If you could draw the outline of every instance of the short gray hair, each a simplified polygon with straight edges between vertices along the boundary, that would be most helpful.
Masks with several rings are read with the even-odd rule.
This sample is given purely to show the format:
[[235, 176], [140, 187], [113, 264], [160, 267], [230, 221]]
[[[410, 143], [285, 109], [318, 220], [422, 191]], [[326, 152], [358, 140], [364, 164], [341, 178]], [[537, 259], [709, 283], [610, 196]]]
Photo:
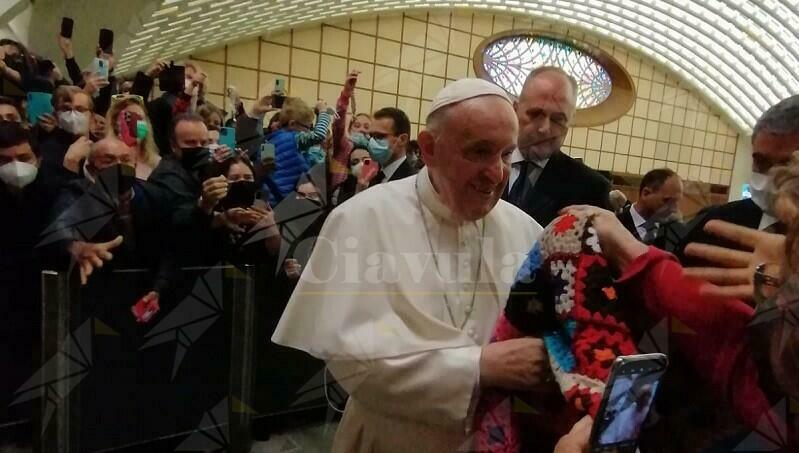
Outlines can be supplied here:
[[799, 133], [799, 95], [794, 95], [783, 100], [772, 106], [761, 115], [753, 129], [752, 138], [753, 142], [757, 134], [764, 130], [779, 135], [786, 135], [794, 133]]
[[571, 86], [573, 90], [575, 97], [575, 103], [578, 93], [578, 84], [575, 78], [573, 77], [560, 67], [554, 66], [542, 66], [537, 68], [536, 68], [529, 74], [525, 80], [524, 85], [525, 86], [531, 81], [535, 78], [542, 74], [547, 73], [555, 73], [561, 76], [567, 80]]

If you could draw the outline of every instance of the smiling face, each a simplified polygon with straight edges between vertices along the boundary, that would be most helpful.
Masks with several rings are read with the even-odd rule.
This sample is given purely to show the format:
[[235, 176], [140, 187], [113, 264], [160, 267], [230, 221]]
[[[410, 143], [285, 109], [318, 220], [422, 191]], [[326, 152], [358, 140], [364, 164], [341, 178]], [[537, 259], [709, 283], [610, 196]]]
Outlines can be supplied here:
[[501, 196], [508, 179], [511, 155], [517, 144], [517, 121], [511, 106], [507, 101], [497, 96], [482, 96], [464, 101], [436, 114], [440, 117], [432, 124], [427, 125], [433, 129], [420, 132], [418, 141], [423, 158], [429, 169], [431, 180], [443, 202], [450, 208], [457, 219], [464, 221], [473, 221], [484, 217], [496, 204]]
[[553, 71], [545, 71], [528, 80], [523, 89], [516, 106], [519, 129], [519, 148], [526, 159], [546, 159], [559, 150], [563, 143], [576, 110], [576, 93], [570, 81], [563, 74]]

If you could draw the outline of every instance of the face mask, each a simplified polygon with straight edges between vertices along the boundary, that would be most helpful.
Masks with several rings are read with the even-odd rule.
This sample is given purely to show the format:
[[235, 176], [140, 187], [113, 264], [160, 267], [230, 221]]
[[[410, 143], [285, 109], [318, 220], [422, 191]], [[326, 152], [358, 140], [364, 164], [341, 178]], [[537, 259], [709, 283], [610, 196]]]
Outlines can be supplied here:
[[351, 167], [351, 171], [352, 175], [358, 178], [360, 177], [362, 169], [363, 169], [363, 162], [359, 162], [359, 163]]
[[372, 158], [373, 158], [382, 166], [387, 163], [391, 156], [391, 151], [389, 147], [388, 142], [385, 138], [378, 140], [373, 137], [369, 139], [368, 147], [368, 151]]
[[369, 137], [363, 133], [358, 132], [351, 134], [350, 138], [353, 144], [353, 148], [368, 149], [369, 141]]
[[205, 147], [195, 147], [191, 148], [182, 148], [181, 151], [182, 155], [181, 160], [182, 165], [187, 171], [192, 172], [199, 170], [211, 161], [209, 153]]
[[774, 200], [774, 189], [772, 181], [768, 175], [761, 173], [753, 172], [750, 178], [750, 191], [752, 201], [765, 212], [772, 216]]
[[102, 184], [110, 194], [115, 195], [124, 194], [131, 190], [135, 181], [135, 167], [124, 164], [115, 164], [99, 172], [96, 176], [96, 180]]
[[85, 115], [79, 112], [72, 110], [58, 113], [58, 123], [60, 128], [74, 135], [85, 135], [88, 131], [88, 121]]
[[14, 161], [1, 166], [0, 167], [0, 178], [6, 185], [21, 189], [34, 181], [38, 173], [38, 168], [34, 165], [24, 162]]
[[241, 180], [229, 184], [228, 188], [228, 192], [226, 196], [221, 202], [221, 204], [224, 209], [238, 208], [246, 208], [252, 206], [256, 197], [257, 186], [254, 181]]

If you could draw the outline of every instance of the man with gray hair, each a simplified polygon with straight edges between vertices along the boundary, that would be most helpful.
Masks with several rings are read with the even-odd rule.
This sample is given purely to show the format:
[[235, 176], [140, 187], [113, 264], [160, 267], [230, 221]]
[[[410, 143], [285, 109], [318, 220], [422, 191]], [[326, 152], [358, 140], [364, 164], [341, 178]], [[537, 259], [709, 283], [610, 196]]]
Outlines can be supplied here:
[[730, 248], [738, 248], [735, 244], [721, 241], [704, 231], [704, 226], [708, 221], [716, 219], [759, 230], [775, 233], [785, 233], [786, 228], [784, 224], [778, 221], [774, 213], [774, 188], [770, 171], [774, 167], [788, 163], [793, 152], [799, 150], [799, 95], [795, 95], [783, 100], [766, 110], [757, 121], [753, 129], [752, 140], [752, 173], [750, 179], [750, 188], [751, 198], [730, 202], [723, 205], [709, 207], [698, 213], [688, 225], [688, 231], [682, 240], [677, 253], [684, 265], [695, 265], [700, 263], [686, 254], [685, 247], [692, 242], [724, 246]]
[[570, 205], [584, 204], [608, 208], [609, 181], [600, 174], [562, 152], [561, 147], [575, 116], [578, 89], [576, 81], [559, 67], [546, 66], [535, 69], [527, 78], [515, 107], [519, 126], [518, 149], [514, 151], [511, 160], [512, 167], [507, 190], [503, 198], [522, 209], [544, 227], [552, 221], [561, 209]]
[[545, 386], [550, 372], [542, 339], [524, 338], [488, 344], [492, 330], [509, 294], [510, 286], [524, 256], [543, 229], [522, 211], [499, 199], [508, 179], [510, 156], [516, 147], [517, 123], [509, 97], [500, 87], [480, 79], [462, 79], [443, 88], [432, 102], [426, 128], [417, 138], [426, 166], [417, 175], [377, 186], [352, 198], [331, 213], [318, 237], [317, 244], [272, 338], [276, 343], [300, 349], [326, 361], [331, 372], [351, 395], [334, 441], [333, 452], [441, 452], [470, 451], [471, 415], [481, 387], [498, 387], [513, 390], [529, 390]]

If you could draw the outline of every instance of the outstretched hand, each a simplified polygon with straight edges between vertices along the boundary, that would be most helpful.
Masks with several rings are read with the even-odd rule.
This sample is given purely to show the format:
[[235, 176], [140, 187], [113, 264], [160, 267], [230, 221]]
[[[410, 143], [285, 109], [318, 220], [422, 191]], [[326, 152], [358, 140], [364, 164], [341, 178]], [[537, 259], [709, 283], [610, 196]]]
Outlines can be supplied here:
[[707, 244], [691, 243], [686, 246], [685, 255], [695, 257], [715, 265], [715, 266], [685, 268], [685, 275], [705, 280], [712, 284], [702, 289], [709, 296], [754, 300], [754, 276], [756, 267], [760, 264], [771, 264], [779, 268], [784, 262], [784, 252], [785, 236], [756, 230], [718, 220], [711, 220], [705, 225], [704, 230], [720, 238], [739, 244], [750, 251], [735, 250]]
[[113, 255], [111, 251], [123, 243], [123, 236], [118, 236], [111, 241], [103, 243], [92, 243], [80, 241], [73, 242], [69, 247], [69, 251], [75, 261], [79, 267], [81, 284], [85, 286], [89, 278], [95, 269], [103, 268], [104, 262], [113, 260]]

